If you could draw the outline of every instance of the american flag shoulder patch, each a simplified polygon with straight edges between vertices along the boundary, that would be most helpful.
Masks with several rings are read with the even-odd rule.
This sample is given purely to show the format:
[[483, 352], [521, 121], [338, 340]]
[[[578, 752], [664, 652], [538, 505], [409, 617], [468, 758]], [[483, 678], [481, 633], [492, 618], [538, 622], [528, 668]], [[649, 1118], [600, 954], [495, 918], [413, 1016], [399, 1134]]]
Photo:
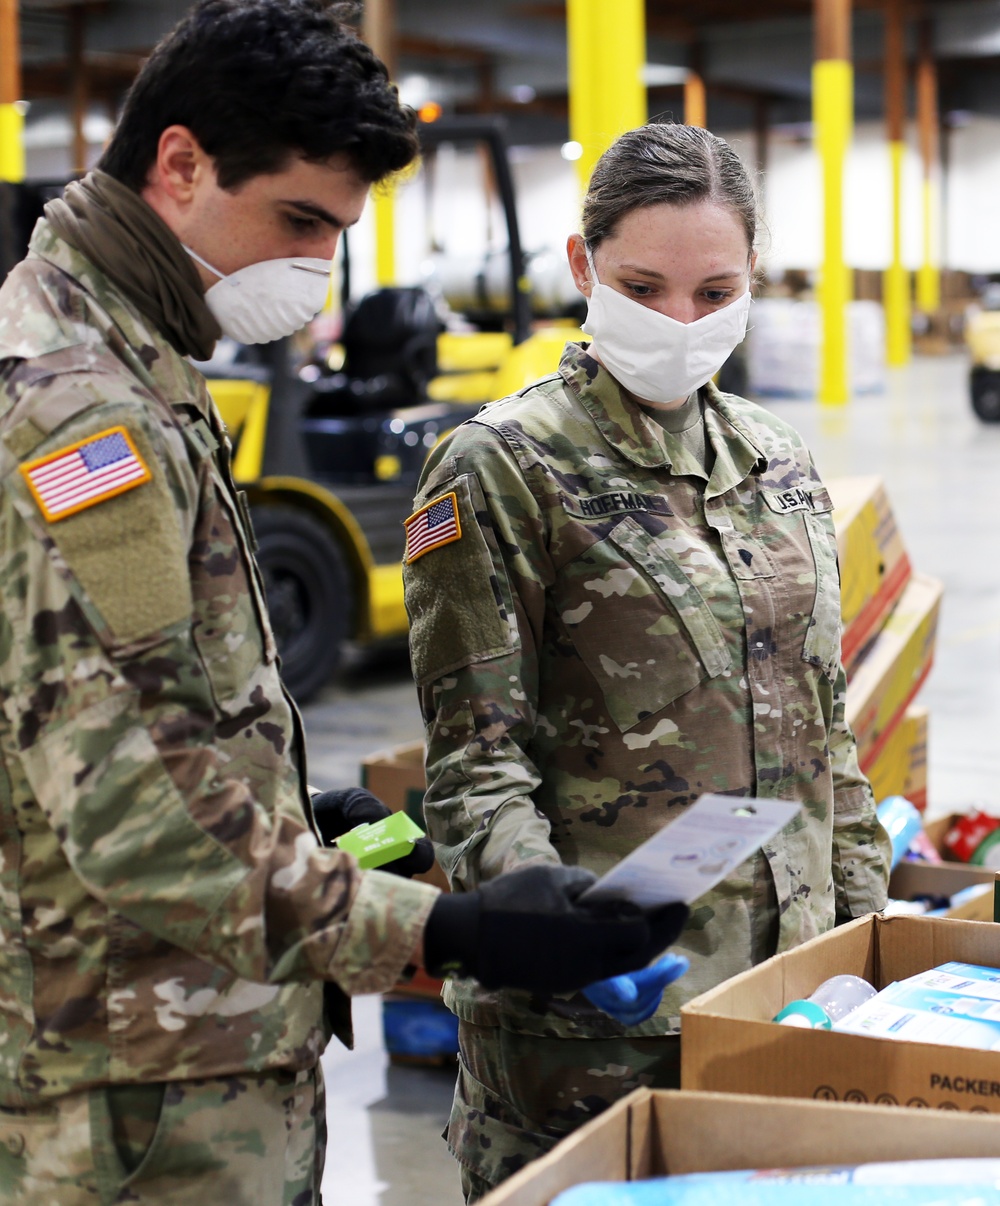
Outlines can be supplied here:
[[430, 551], [460, 539], [462, 535], [456, 493], [452, 492], [432, 500], [404, 521], [406, 533], [405, 562], [409, 564]]
[[152, 476], [125, 427], [116, 426], [20, 466], [20, 471], [46, 519], [51, 523], [60, 520], [150, 481]]

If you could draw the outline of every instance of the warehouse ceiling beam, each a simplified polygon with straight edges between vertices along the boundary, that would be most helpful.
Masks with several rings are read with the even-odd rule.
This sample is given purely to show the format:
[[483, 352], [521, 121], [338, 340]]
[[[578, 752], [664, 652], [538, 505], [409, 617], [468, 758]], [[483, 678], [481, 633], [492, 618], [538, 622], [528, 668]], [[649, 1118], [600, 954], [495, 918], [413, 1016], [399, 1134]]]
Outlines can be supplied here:
[[851, 59], [851, 0], [814, 0], [815, 59], [813, 69], [813, 115], [814, 137], [822, 174], [822, 257], [817, 294], [820, 307], [819, 401], [825, 405], [843, 405], [848, 401], [850, 389], [847, 304], [850, 299], [849, 275], [844, 259], [843, 232], [844, 167], [853, 126], [853, 77]]
[[[725, 24], [745, 24], [759, 21], [793, 17], [808, 18], [814, 9], [814, 0], [753, 0], [752, 5], [745, 0], [700, 0], [694, 5], [691, 0], [647, 0], [645, 17], [648, 36], [686, 40], [697, 37], [706, 26]], [[546, 2], [517, 4], [513, 10], [517, 15], [535, 19], [559, 19], [565, 14], [566, 5], [558, 0]], [[854, 0], [858, 9], [879, 10], [883, 0]]]
[[[90, 50], [84, 57], [89, 97], [93, 100], [103, 100], [114, 106], [132, 83], [145, 59], [139, 55], [100, 55]], [[42, 64], [22, 64], [24, 99], [28, 101], [47, 99], [67, 100], [67, 82], [70, 76], [70, 65], [68, 59], [63, 58]]]
[[907, 72], [906, 43], [907, 0], [885, 0], [884, 26], [884, 109], [890, 166], [891, 248], [890, 263], [883, 275], [883, 292], [886, 328], [886, 356], [889, 367], [905, 366], [911, 358], [911, 277], [903, 262], [902, 245], [903, 184], [906, 151]]
[[922, 262], [917, 274], [917, 306], [924, 314], [932, 314], [941, 307], [940, 276], [940, 252], [938, 243], [940, 191], [939, 186], [940, 126], [937, 69], [934, 53], [933, 22], [925, 8], [919, 23], [916, 80], [916, 99], [919, 141], [923, 173], [923, 233]]
[[494, 57], [491, 53], [481, 48], [467, 44], [450, 42], [409, 34], [399, 34], [397, 41], [397, 50], [400, 57], [445, 61], [476, 66], [493, 61]]

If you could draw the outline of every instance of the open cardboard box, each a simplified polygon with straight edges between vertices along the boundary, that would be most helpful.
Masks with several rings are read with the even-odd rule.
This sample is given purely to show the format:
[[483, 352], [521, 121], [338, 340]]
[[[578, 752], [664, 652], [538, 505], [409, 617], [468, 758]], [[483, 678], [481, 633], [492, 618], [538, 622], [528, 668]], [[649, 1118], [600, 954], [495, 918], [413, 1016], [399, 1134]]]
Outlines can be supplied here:
[[878, 476], [831, 479], [827, 485], [835, 506], [833, 513], [841, 571], [842, 657], [849, 679], [866, 649], [883, 625], [903, 591], [911, 575], [911, 565], [882, 481]]
[[886, 1160], [995, 1157], [1000, 1143], [1000, 1119], [941, 1111], [920, 1113], [869, 1106], [678, 1090], [654, 1091], [640, 1088], [557, 1145], [551, 1153], [533, 1162], [480, 1201], [482, 1206], [546, 1206], [562, 1191], [589, 1181], [629, 1182], [651, 1177], [748, 1168], [855, 1164]]
[[[889, 882], [889, 898], [897, 900], [912, 900], [920, 896], [947, 897], [975, 884], [997, 885], [997, 873], [991, 868], [954, 861], [932, 864], [904, 861], [895, 868]], [[980, 921], [993, 921], [995, 916], [994, 892], [987, 891], [966, 902], [949, 908], [944, 917]], [[924, 830], [934, 845], [947, 859], [947, 853], [943, 845], [943, 839], [959, 815], [953, 815], [925, 822]]]
[[1000, 1051], [983, 1051], [781, 1026], [770, 1020], [793, 999], [807, 998], [824, 980], [839, 972], [859, 975], [878, 988], [951, 960], [1000, 967], [1000, 932], [994, 924], [962, 920], [873, 914], [842, 926], [763, 963], [694, 998], [681, 1009], [683, 1088], [982, 1112], [1000, 1112]]
[[[369, 754], [361, 761], [361, 784], [379, 798], [393, 811], [405, 811], [421, 828], [425, 828], [422, 805], [426, 784], [424, 765], [424, 742], [417, 741]], [[445, 874], [436, 862], [430, 871], [413, 877], [446, 891], [449, 887]]]

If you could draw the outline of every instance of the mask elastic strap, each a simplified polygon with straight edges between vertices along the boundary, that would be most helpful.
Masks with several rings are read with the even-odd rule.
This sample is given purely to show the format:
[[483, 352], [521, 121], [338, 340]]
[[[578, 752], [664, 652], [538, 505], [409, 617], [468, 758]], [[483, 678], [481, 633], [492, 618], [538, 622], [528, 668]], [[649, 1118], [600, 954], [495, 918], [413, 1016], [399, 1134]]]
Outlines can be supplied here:
[[227, 274], [222, 273], [203, 258], [186, 245], [182, 244], [185, 251], [195, 260], [215, 275], [221, 280], [225, 279]]
[[584, 241], [585, 254], [590, 271], [592, 280], [592, 285], [601, 284], [596, 272], [596, 268], [592, 252], [588, 244]]

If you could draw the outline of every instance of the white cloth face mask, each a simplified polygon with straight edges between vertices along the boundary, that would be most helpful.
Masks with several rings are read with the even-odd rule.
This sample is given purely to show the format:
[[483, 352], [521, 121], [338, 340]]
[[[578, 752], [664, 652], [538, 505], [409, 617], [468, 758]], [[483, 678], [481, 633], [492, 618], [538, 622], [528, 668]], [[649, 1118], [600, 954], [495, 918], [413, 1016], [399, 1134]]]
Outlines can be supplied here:
[[655, 407], [684, 400], [711, 379], [745, 336], [751, 300], [750, 289], [727, 305], [686, 325], [646, 306], [599, 282], [590, 248], [586, 250], [593, 283], [583, 330], [592, 336], [594, 353], [620, 385], [636, 398]]
[[325, 303], [329, 287], [332, 261], [307, 257], [272, 259], [251, 264], [228, 275], [222, 273], [185, 245], [189, 255], [221, 279], [205, 292], [205, 301], [225, 334], [243, 344], [267, 343], [296, 332], [319, 313]]

